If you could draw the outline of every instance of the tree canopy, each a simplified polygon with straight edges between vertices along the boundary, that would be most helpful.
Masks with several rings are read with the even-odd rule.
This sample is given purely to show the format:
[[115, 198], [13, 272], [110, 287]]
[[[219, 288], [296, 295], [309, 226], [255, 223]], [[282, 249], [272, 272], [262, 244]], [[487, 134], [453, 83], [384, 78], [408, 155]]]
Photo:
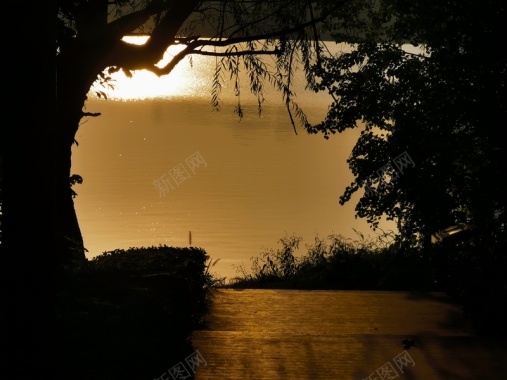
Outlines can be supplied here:
[[[225, 79], [234, 81], [236, 94], [240, 93], [239, 72], [246, 71], [250, 80], [249, 89], [257, 98], [260, 112], [264, 97], [264, 87], [267, 82], [281, 92], [290, 112], [294, 111], [304, 122], [304, 115], [294, 102], [292, 83], [295, 67], [301, 63], [307, 71], [314, 60], [319, 44], [321, 23], [329, 16], [329, 9], [339, 9], [346, 0], [338, 2], [332, 6], [318, 7], [316, 3], [304, 0], [292, 1], [283, 0], [271, 1], [151, 1], [130, 0], [110, 1], [78, 1], [64, 0], [59, 2], [58, 25], [58, 59], [64, 67], [75, 69], [82, 64], [89, 66], [88, 57], [79, 56], [79, 62], [68, 62], [79, 52], [85, 51], [93, 59], [98, 82], [107, 84], [111, 73], [122, 70], [127, 76], [132, 76], [132, 71], [144, 69], [161, 76], [169, 73], [183, 58], [193, 55], [213, 56], [217, 58], [211, 96], [214, 108], [219, 108], [221, 87]], [[144, 45], [129, 44], [122, 37], [133, 34], [146, 34], [150, 37]], [[158, 65], [169, 46], [178, 46], [182, 48], [164, 67]], [[275, 64], [269, 67], [260, 57], [270, 55], [275, 58]], [[238, 96], [237, 114], [243, 116], [243, 110]], [[99, 92], [99, 96], [105, 96], [105, 92]]]
[[[505, 186], [501, 180], [502, 164], [505, 160], [505, 138], [501, 127], [506, 119], [505, 93], [506, 59], [502, 51], [505, 40], [503, 30], [505, 6], [498, 1], [417, 1], [379, 0], [372, 7], [371, 2], [351, 3], [346, 14], [363, 16], [342, 18], [338, 15], [325, 25], [337, 41], [348, 41], [348, 51], [334, 57], [323, 51], [319, 62], [312, 71], [316, 78], [312, 88], [316, 91], [328, 91], [334, 100], [325, 120], [306, 129], [311, 133], [323, 133], [325, 138], [350, 128], [362, 128], [361, 134], [348, 161], [350, 169], [357, 179], [346, 188], [340, 203], [348, 202], [357, 190], [366, 189], [356, 207], [357, 216], [367, 218], [375, 227], [382, 216], [397, 220], [401, 237], [410, 242], [415, 235], [419, 245], [434, 232], [459, 223], [472, 225], [493, 240], [505, 232]], [[397, 168], [402, 153], [407, 160], [404, 167]]]

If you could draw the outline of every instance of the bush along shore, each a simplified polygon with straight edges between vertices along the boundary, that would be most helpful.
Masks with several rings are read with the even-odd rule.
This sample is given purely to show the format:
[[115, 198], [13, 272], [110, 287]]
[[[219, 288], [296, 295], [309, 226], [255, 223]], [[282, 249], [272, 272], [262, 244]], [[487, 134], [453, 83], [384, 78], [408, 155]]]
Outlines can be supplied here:
[[295, 256], [302, 239], [296, 236], [287, 236], [279, 240], [282, 247], [276, 250], [270, 248], [259, 256], [251, 259], [251, 271], [246, 270], [244, 264], [237, 269], [239, 276], [231, 280], [227, 286], [231, 288], [249, 288], [320, 289], [353, 290], [400, 290], [433, 291], [438, 289], [437, 280], [432, 270], [432, 257], [412, 249], [398, 249], [391, 235], [387, 234], [378, 237], [374, 240], [365, 238], [361, 233], [356, 241], [336, 235], [329, 236], [328, 240], [316, 237], [313, 245], [307, 245], [307, 255]]
[[423, 247], [415, 247], [400, 241], [392, 234], [386, 233], [373, 238], [366, 238], [358, 232], [359, 239], [354, 240], [335, 235], [329, 236], [327, 240], [316, 236], [314, 245], [308, 245], [306, 255], [296, 256], [295, 252], [299, 249], [301, 237], [287, 236], [279, 240], [281, 248], [267, 250], [258, 257], [251, 258], [251, 269], [247, 270], [243, 264], [236, 268], [238, 276], [230, 280], [226, 287], [231, 288], [244, 288], [322, 290], [358, 290], [427, 292], [432, 291], [445, 292], [469, 316], [478, 334], [488, 336], [507, 336], [507, 306], [507, 283], [504, 279], [507, 266], [506, 249], [498, 249], [499, 244], [492, 248], [491, 239], [479, 237], [462, 241], [449, 239], [440, 244], [434, 244]]
[[216, 281], [208, 271], [211, 261], [202, 248], [179, 248], [160, 246], [161, 247], [137, 248], [107, 252], [75, 267], [61, 271], [58, 280], [56, 311], [56, 319], [58, 358], [58, 379], [109, 380], [120, 379], [152, 379], [158, 377], [194, 352], [190, 339], [193, 330], [203, 328], [210, 303], [209, 291], [216, 285]]

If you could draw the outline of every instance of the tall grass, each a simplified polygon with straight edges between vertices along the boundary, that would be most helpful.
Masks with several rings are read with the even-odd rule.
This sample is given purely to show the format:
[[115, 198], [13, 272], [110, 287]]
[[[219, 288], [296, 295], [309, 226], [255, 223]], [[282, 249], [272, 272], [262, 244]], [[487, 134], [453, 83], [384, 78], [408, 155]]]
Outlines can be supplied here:
[[323, 289], [419, 290], [435, 290], [438, 286], [437, 281], [431, 269], [432, 256], [425, 254], [419, 249], [403, 246], [392, 232], [382, 232], [374, 237], [366, 237], [356, 230], [357, 238], [353, 239], [334, 234], [324, 238], [316, 236], [312, 244], [306, 245], [307, 253], [301, 256], [295, 254], [303, 238], [294, 235], [284, 237], [277, 242], [282, 248], [265, 250], [259, 257], [252, 258], [250, 271], [242, 264], [236, 268], [238, 276], [232, 279], [228, 285], [230, 287]]

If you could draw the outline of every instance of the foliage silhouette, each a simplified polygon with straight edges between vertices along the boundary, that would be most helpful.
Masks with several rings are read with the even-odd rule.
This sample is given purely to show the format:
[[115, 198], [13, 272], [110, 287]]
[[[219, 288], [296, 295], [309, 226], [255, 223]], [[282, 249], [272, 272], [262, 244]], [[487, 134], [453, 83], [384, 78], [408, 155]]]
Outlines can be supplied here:
[[[348, 50], [334, 57], [324, 50], [313, 70], [316, 78], [311, 87], [316, 91], [328, 91], [334, 100], [325, 120], [308, 128], [308, 133], [322, 133], [326, 139], [349, 128], [361, 128], [361, 134], [348, 160], [348, 164], [355, 178], [339, 199], [342, 204], [351, 201], [353, 194], [370, 185], [367, 180], [373, 172], [378, 174], [375, 179], [376, 191], [362, 194], [356, 206], [356, 217], [365, 218], [375, 228], [382, 217], [396, 221], [402, 246], [433, 256], [439, 276], [445, 286], [473, 316], [482, 331], [507, 332], [501, 320], [507, 318], [507, 286], [501, 279], [506, 269], [505, 249], [507, 240], [505, 195], [507, 190], [503, 177], [507, 143], [501, 127], [507, 118], [506, 95], [507, 60], [500, 47], [505, 45], [504, 21], [506, 14], [506, 7], [499, 0], [489, 0], [479, 3], [470, 0], [460, 1], [378, 0], [372, 8], [370, 2], [350, 2], [349, 18], [334, 17], [326, 26], [336, 41], [349, 41]], [[392, 186], [383, 186], [391, 176], [381, 170], [402, 152], [408, 152], [415, 165], [399, 174]], [[431, 235], [448, 227], [461, 224], [474, 225], [474, 232], [461, 233], [437, 245], [431, 245]]]
[[[368, 2], [354, 3], [357, 16], [327, 26], [338, 41], [343, 41], [346, 36], [341, 31], [350, 28], [363, 28], [360, 35], [350, 39], [349, 49], [335, 57], [323, 51], [312, 72], [316, 75], [313, 90], [329, 92], [335, 101], [323, 122], [308, 128], [309, 133], [322, 133], [326, 138], [349, 128], [361, 128], [361, 134], [347, 162], [356, 179], [346, 189], [340, 200], [342, 204], [351, 200], [352, 195], [366, 185], [366, 179], [404, 152], [410, 155], [415, 165], [400, 173], [390, 173], [398, 177], [393, 186], [382, 186], [389, 176], [383, 172], [376, 177], [377, 191], [363, 194], [356, 206], [356, 216], [367, 219], [374, 228], [383, 216], [396, 221], [403, 239], [428, 246], [430, 235], [449, 226], [461, 223], [472, 224], [486, 236], [497, 241], [505, 238], [505, 185], [497, 179], [502, 176], [502, 164], [505, 160], [505, 138], [497, 125], [506, 119], [505, 95], [506, 59], [497, 45], [503, 27], [505, 8], [493, 0], [478, 4], [472, 1], [417, 1], [379, 0], [376, 8], [370, 8]], [[417, 46], [418, 50], [406, 48], [407, 41]]]
[[395, 241], [395, 235], [390, 232], [379, 234], [373, 239], [358, 233], [358, 239], [354, 240], [345, 238], [339, 235], [329, 235], [327, 240], [316, 236], [313, 245], [306, 245], [307, 251], [305, 255], [297, 256], [295, 252], [302, 238], [294, 236], [286, 236], [278, 241], [283, 247], [276, 251], [271, 249], [251, 259], [251, 271], [246, 270], [244, 264], [236, 268], [239, 275], [226, 286], [237, 288], [245, 287], [262, 288], [335, 289], [366, 290], [408, 290], [431, 291], [437, 290], [441, 287], [434, 271], [434, 257], [430, 254], [425, 254], [415, 249], [401, 249]]
[[160, 246], [106, 252], [79, 266], [62, 273], [59, 280], [56, 314], [57, 318], [57, 342], [59, 365], [57, 378], [94, 379], [150, 378], [158, 376], [189, 355], [194, 351], [188, 338], [193, 330], [203, 328], [210, 303], [209, 295], [214, 279], [208, 272], [208, 257], [205, 251], [199, 248], [179, 248]]

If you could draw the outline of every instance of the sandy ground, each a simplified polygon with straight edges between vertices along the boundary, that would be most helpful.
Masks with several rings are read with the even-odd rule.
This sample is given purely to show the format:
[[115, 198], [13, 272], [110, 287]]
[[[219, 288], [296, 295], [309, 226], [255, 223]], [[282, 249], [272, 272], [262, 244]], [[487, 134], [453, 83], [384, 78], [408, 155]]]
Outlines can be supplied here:
[[[224, 290], [216, 290], [208, 330], [194, 332], [193, 341], [196, 352], [192, 360], [196, 380], [213, 379], [290, 379], [383, 380], [387, 379], [432, 380], [507, 379], [507, 349], [504, 341], [477, 337], [461, 311], [442, 293], [342, 291], [244, 290]], [[406, 349], [401, 341], [406, 338], [414, 339], [415, 345]]]

